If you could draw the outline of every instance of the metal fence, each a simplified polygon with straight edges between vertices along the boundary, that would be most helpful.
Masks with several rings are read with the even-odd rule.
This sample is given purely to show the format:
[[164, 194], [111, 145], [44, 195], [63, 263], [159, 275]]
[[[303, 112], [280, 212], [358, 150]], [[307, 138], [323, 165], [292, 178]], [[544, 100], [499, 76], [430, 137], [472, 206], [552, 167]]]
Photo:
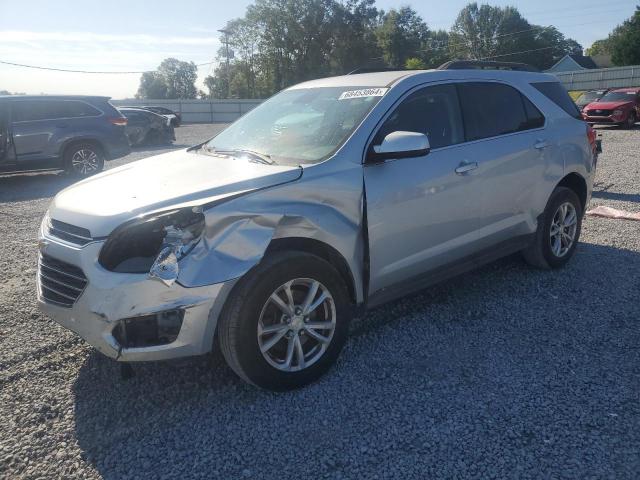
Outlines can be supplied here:
[[116, 106], [160, 106], [165, 107], [177, 112], [181, 113], [183, 122], [188, 123], [226, 123], [234, 121], [242, 115], [261, 103], [263, 100], [255, 99], [234, 99], [230, 100], [112, 100], [111, 103]]
[[551, 73], [556, 76], [569, 91], [577, 91], [595, 89], [633, 87], [640, 87], [640, 66], [627, 66], [625, 67], [619, 67], [599, 69], [582, 70], [580, 71]]

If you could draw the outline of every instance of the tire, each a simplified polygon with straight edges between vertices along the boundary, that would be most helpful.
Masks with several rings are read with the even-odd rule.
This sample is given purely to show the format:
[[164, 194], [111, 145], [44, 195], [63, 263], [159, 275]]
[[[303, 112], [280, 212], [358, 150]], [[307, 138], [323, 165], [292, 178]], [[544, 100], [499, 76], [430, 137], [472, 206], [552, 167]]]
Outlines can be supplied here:
[[630, 112], [626, 122], [623, 124], [623, 128], [628, 129], [632, 129], [635, 127], [636, 119], [637, 121], [635, 112], [631, 111], [633, 112]]
[[[234, 288], [224, 308], [218, 323], [218, 341], [226, 362], [236, 374], [249, 383], [268, 390], [281, 391], [303, 387], [317, 380], [334, 364], [346, 340], [351, 314], [349, 299], [343, 279], [333, 266], [317, 256], [296, 251], [274, 253], [245, 275]], [[319, 301], [321, 296], [328, 292], [330, 297], [322, 301], [309, 315], [308, 319], [299, 311], [289, 318], [285, 312], [289, 308], [283, 309], [270, 299], [275, 295], [288, 304], [285, 286], [289, 282], [293, 282], [290, 286], [294, 306], [304, 307], [304, 302], [314, 281], [319, 284], [314, 300]], [[259, 325], [264, 329], [271, 328], [274, 333], [259, 333]], [[333, 322], [333, 329], [319, 329], [320, 325], [324, 326]], [[313, 332], [322, 337], [326, 342], [317, 340]], [[301, 365], [298, 344], [305, 364]], [[267, 348], [273, 340], [273, 346]]]
[[76, 177], [85, 178], [100, 172], [104, 167], [104, 155], [101, 148], [94, 143], [87, 142], [74, 144], [66, 148], [64, 155], [64, 161], [65, 171], [69, 174]]
[[[538, 220], [538, 226], [532, 244], [522, 252], [525, 260], [531, 265], [543, 269], [553, 269], [563, 267], [573, 255], [580, 236], [583, 213], [583, 207], [576, 193], [571, 189], [564, 187], [556, 187], [549, 199], [545, 210]], [[565, 205], [569, 205], [563, 225], [570, 224], [571, 212], [575, 213], [575, 223], [561, 230], [555, 227], [562, 214], [559, 209]], [[572, 237], [571, 243], [567, 249], [568, 237]], [[552, 227], [554, 232], [561, 232], [552, 238]], [[563, 236], [562, 232], [566, 233], [567, 237]]]

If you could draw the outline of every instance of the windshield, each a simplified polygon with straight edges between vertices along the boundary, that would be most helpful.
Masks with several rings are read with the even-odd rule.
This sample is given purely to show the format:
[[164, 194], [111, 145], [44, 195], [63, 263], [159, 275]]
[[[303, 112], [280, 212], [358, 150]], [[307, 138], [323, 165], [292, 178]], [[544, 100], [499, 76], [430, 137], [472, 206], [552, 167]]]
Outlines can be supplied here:
[[631, 91], [627, 92], [610, 92], [603, 96], [600, 101], [605, 102], [633, 101], [637, 92]]
[[388, 88], [346, 87], [323, 87], [286, 90], [269, 99], [241, 118], [207, 143], [206, 148], [211, 151], [251, 151], [268, 158], [271, 162], [279, 164], [305, 164], [316, 163], [327, 158], [338, 149], [361, 122], [367, 114], [386, 92]]
[[602, 92], [585, 92], [578, 97], [577, 102], [578, 103], [588, 103], [596, 101], [602, 96]]

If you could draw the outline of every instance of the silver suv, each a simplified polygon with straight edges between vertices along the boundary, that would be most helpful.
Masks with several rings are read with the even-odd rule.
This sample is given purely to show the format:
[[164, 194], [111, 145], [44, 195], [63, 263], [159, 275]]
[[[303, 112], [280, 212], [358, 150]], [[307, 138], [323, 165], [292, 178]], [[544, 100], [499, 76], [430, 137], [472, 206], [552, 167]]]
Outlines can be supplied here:
[[218, 344], [231, 368], [247, 382], [272, 390], [294, 389], [317, 379], [335, 362], [346, 339], [351, 316], [497, 258], [522, 250], [526, 261], [541, 268], [560, 268], [572, 257], [578, 241], [584, 209], [590, 197], [597, 159], [595, 137], [564, 90], [553, 76], [525, 71], [456, 69], [454, 65], [446, 69], [355, 74], [300, 83], [272, 97], [204, 144], [125, 165], [75, 184], [56, 195], [41, 225], [37, 297], [45, 312], [110, 357], [124, 362], [166, 359], [207, 353]]

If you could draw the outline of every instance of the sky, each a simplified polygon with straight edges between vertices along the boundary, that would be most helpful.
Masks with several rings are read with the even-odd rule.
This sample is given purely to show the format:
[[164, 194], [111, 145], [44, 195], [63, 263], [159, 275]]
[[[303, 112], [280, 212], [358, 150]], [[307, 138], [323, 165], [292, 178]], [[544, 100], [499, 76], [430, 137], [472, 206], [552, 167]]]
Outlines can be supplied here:
[[[214, 60], [220, 44], [218, 29], [223, 28], [228, 20], [242, 16], [253, 0], [152, 0], [0, 0], [0, 61], [66, 69], [115, 72], [153, 70], [168, 56], [200, 64]], [[478, 2], [499, 6], [511, 5], [517, 7], [526, 19], [535, 24], [555, 26], [568, 37], [574, 38], [587, 49], [596, 39], [605, 38], [612, 29], [633, 14], [637, 2], [633, 0], [581, 0], [578, 7], [576, 0], [487, 0]], [[44, 71], [0, 64], [0, 90], [33, 94], [90, 94], [111, 96], [116, 99], [134, 97], [141, 74], [87, 74]], [[408, 5], [417, 11], [432, 29], [449, 29], [458, 13], [470, 0], [377, 0], [377, 8], [386, 9]], [[206, 65], [198, 68], [198, 86], [203, 89], [202, 80], [213, 71], [214, 66]]]

